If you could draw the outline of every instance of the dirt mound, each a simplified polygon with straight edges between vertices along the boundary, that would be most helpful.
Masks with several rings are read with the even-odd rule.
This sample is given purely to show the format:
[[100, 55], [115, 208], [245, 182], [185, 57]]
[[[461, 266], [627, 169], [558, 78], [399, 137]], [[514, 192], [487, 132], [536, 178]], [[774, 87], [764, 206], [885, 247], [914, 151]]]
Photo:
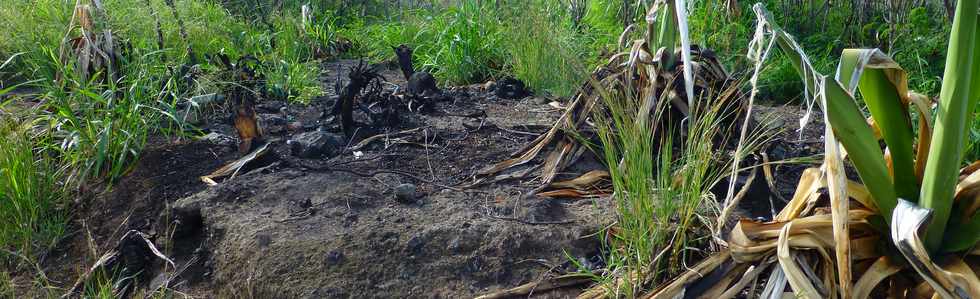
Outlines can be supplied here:
[[[258, 103], [259, 120], [265, 126], [272, 151], [231, 178], [209, 187], [198, 178], [239, 157], [233, 129], [222, 116], [214, 116], [202, 126], [212, 134], [199, 140], [174, 143], [153, 139], [134, 170], [109, 191], [79, 207], [75, 231], [45, 263], [55, 281], [68, 286], [129, 229], [146, 233], [163, 253], [175, 261], [178, 272], [162, 264], [146, 268], [137, 280], [144, 287], [165, 286], [198, 297], [304, 298], [462, 298], [511, 287], [558, 273], [574, 271], [570, 258], [596, 268], [602, 267], [596, 233], [613, 221], [614, 208], [609, 199], [548, 199], [529, 196], [540, 183], [519, 179], [464, 189], [457, 187], [473, 181], [473, 173], [522, 149], [556, 120], [561, 112], [540, 98], [503, 99], [482, 86], [445, 88], [446, 96], [428, 111], [403, 111], [397, 128], [372, 127], [365, 112], [354, 113], [360, 130], [343, 148], [330, 150], [326, 157], [304, 158], [294, 155], [296, 143], [286, 144], [300, 132], [286, 130], [286, 123], [298, 123], [301, 132], [341, 135], [337, 121], [326, 117], [337, 96], [331, 92], [305, 107], [278, 102]], [[761, 178], [754, 183], [765, 197], [770, 193], [788, 195], [802, 165], [778, 169], [777, 186], [767, 186]], [[774, 160], [797, 156], [817, 140], [794, 143], [784, 142], [770, 148]], [[746, 201], [740, 216], [758, 216], [782, 204], [777, 199]], [[325, 86], [344, 76], [352, 60], [325, 65]], [[383, 70], [389, 91], [405, 83], [395, 70]], [[592, 156], [577, 163], [573, 169], [602, 167]], [[558, 297], [574, 296], [574, 288], [538, 295]], [[764, 109], [764, 113], [779, 115], [788, 108]], [[576, 174], [560, 174], [559, 181]]]
[[562, 202], [539, 199], [521, 199], [519, 188], [482, 193], [430, 190], [418, 204], [406, 204], [396, 201], [390, 189], [401, 180], [395, 175], [378, 176], [373, 179], [346, 174], [305, 173], [294, 169], [247, 174], [234, 181], [181, 200], [176, 206], [200, 208], [211, 253], [215, 286], [226, 294], [265, 297], [314, 297], [318, 298], [415, 297], [460, 298], [533, 280], [552, 269], [568, 270], [565, 256], [589, 258], [600, 245], [589, 235], [597, 231], [601, 217], [590, 201]]
[[[514, 180], [501, 184], [464, 189], [453, 187], [469, 182], [474, 172], [519, 150], [556, 119], [560, 112], [540, 99], [501, 99], [479, 86], [447, 88], [449, 99], [435, 104], [431, 111], [407, 113], [398, 128], [368, 128], [347, 142], [351, 147], [375, 132], [381, 134], [404, 131], [409, 133], [384, 135], [354, 151], [343, 151], [339, 156], [309, 159], [293, 156], [287, 141], [294, 134], [278, 131], [267, 134], [273, 151], [232, 178], [210, 188], [198, 178], [238, 157], [231, 127], [216, 115], [203, 127], [213, 133], [205, 139], [178, 143], [154, 139], [133, 171], [112, 190], [96, 198], [79, 212], [78, 230], [46, 264], [62, 270], [57, 280], [69, 285], [128, 229], [147, 232], [159, 248], [177, 264], [179, 275], [172, 277], [161, 274], [162, 264], [144, 271], [139, 281], [145, 287], [165, 283], [172, 288], [193, 295], [208, 297], [304, 298], [381, 298], [404, 297], [461, 298], [514, 286], [555, 273], [574, 271], [568, 258], [593, 261], [601, 247], [595, 233], [611, 221], [611, 203], [607, 200], [556, 200], [528, 196], [538, 183]], [[330, 94], [307, 106], [259, 103], [260, 119], [276, 119], [282, 106], [307, 131], [340, 131], [323, 113], [332, 105], [334, 95]], [[334, 82], [352, 62], [344, 61], [326, 67], [325, 83]], [[392, 70], [382, 73], [396, 85], [403, 84]], [[396, 191], [413, 193], [408, 200], [397, 200]], [[366, 116], [354, 114], [357, 122], [364, 126]]]
[[[58, 248], [41, 261], [54, 270], [47, 274], [53, 283], [68, 287], [102, 255], [117, 244], [126, 232], [134, 230], [146, 233], [171, 255], [185, 260], [198, 259], [189, 257], [194, 249], [191, 244], [185, 243], [178, 247], [167, 238], [173, 229], [167, 220], [168, 205], [179, 199], [203, 191], [206, 187], [197, 179], [221, 165], [222, 157], [230, 157], [231, 150], [199, 141], [172, 142], [162, 139], [152, 139], [134, 169], [107, 192], [95, 198], [83, 200], [72, 209], [76, 216], [68, 235]], [[156, 275], [156, 271], [150, 269], [140, 277], [148, 280]]]

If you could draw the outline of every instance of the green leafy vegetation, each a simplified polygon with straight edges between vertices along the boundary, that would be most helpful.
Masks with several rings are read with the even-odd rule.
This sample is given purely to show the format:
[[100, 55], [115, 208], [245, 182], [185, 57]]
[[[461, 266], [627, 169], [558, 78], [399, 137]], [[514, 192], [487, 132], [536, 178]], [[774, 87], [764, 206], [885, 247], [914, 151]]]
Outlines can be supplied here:
[[7, 262], [15, 264], [23, 262], [17, 255], [32, 258], [52, 247], [65, 232], [67, 215], [64, 209], [66, 191], [63, 182], [65, 168], [55, 159], [51, 158], [51, 153], [56, 150], [51, 145], [53, 140], [50, 133], [36, 130], [37, 121], [25, 121], [14, 116], [0, 115], [0, 175], [0, 242], [0, 264]]
[[616, 15], [618, 2], [588, 1], [587, 15], [577, 17], [563, 4], [550, 1], [521, 1], [498, 6], [491, 1], [465, 0], [437, 11], [418, 9], [410, 10], [394, 19], [380, 17], [357, 20], [344, 26], [343, 34], [352, 38], [354, 45], [354, 55], [361, 55], [377, 62], [389, 60], [393, 57], [391, 48], [405, 43], [414, 47], [417, 64], [430, 71], [445, 84], [453, 85], [477, 83], [509, 75], [524, 81], [533, 89], [561, 96], [570, 96], [586, 77], [586, 66], [602, 60], [599, 53], [612, 47], [622, 30], [621, 25], [609, 24], [608, 14]]

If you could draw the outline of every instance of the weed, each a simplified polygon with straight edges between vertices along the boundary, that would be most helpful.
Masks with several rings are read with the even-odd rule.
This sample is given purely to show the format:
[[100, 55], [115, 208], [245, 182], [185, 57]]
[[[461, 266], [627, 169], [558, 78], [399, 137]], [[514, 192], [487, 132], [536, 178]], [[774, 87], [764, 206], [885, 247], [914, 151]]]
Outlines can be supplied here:
[[146, 60], [154, 60], [152, 55], [139, 56], [122, 70], [125, 75], [118, 82], [99, 83], [83, 80], [74, 70], [74, 64], [62, 64], [49, 49], [51, 57], [49, 63], [58, 70], [61, 77], [48, 78], [42, 82], [42, 88], [46, 91], [44, 95], [47, 110], [52, 112], [49, 116], [54, 133], [60, 141], [60, 148], [63, 159], [75, 170], [69, 179], [79, 184], [94, 178], [105, 178], [111, 183], [124, 174], [138, 155], [150, 134], [163, 129], [163, 116], [174, 117], [160, 112], [174, 109], [159, 109], [154, 107], [175, 106], [175, 100], [170, 93], [175, 81], [171, 78], [160, 83], [156, 80], [165, 74], [164, 70]]
[[11, 298], [15, 297], [14, 290], [13, 282], [8, 272], [4, 271], [0, 271], [0, 297], [5, 298]]
[[[515, 18], [517, 25], [507, 32], [505, 44], [510, 56], [510, 68], [514, 76], [522, 80], [534, 90], [547, 92], [562, 97], [570, 97], [588, 76], [583, 62], [587, 55], [586, 44], [580, 42], [578, 34], [570, 19], [562, 14], [549, 13], [557, 10], [541, 5], [527, 5], [521, 10], [522, 18]], [[528, 31], [516, 28], [535, 28], [537, 29]]]
[[[67, 220], [63, 205], [65, 196], [65, 189], [61, 183], [65, 170], [56, 159], [52, 157], [52, 149], [47, 146], [53, 142], [52, 136], [44, 130], [38, 130], [34, 121], [24, 121], [8, 115], [2, 115], [0, 119], [0, 248], [33, 260], [37, 253], [51, 248], [65, 232]], [[12, 256], [9, 261], [22, 262]], [[7, 253], [0, 256], [10, 257]]]
[[[615, 192], [613, 196], [618, 216], [616, 226], [605, 234], [606, 262], [612, 276], [603, 278], [598, 282], [607, 288], [607, 293], [629, 298], [638, 296], [648, 278], [655, 280], [684, 271], [682, 264], [697, 257], [686, 248], [701, 248], [707, 243], [712, 215], [716, 216], [720, 210], [710, 189], [716, 185], [731, 166], [719, 156], [713, 146], [727, 143], [722, 120], [726, 118], [724, 104], [706, 97], [695, 102], [703, 103], [692, 107], [693, 122], [687, 128], [686, 134], [675, 134], [680, 127], [671, 125], [661, 134], [656, 133], [636, 119], [641, 101], [633, 95], [609, 94], [602, 97], [609, 114], [596, 114], [598, 129], [602, 147], [601, 154], [609, 169]], [[667, 105], [661, 104], [656, 109], [650, 123], [658, 123], [666, 118]], [[753, 132], [748, 152], [763, 142], [758, 132]]]

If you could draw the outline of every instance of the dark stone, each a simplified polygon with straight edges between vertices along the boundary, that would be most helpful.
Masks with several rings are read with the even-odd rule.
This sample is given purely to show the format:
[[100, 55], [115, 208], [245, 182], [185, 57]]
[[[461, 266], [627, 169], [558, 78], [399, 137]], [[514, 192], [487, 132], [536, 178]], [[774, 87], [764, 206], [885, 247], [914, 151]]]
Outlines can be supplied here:
[[232, 147], [236, 146], [236, 139], [230, 136], [215, 132], [212, 132], [204, 136], [200, 137], [200, 139], [214, 145], [225, 147]]
[[447, 250], [454, 253], [459, 251], [461, 248], [459, 237], [455, 237], [457, 238], [454, 238], [449, 242], [447, 246]]
[[394, 191], [396, 200], [403, 203], [414, 203], [417, 197], [416, 188], [415, 184], [404, 183], [406, 184], [401, 184], [395, 187]]
[[304, 158], [316, 158], [326, 156], [335, 156], [341, 152], [345, 144], [345, 138], [340, 135], [321, 131], [313, 131], [299, 134], [295, 136], [288, 142], [293, 155]]
[[267, 133], [273, 133], [280, 132], [286, 129], [288, 123], [286, 119], [282, 116], [278, 114], [258, 114], [257, 119], [260, 127]]
[[429, 96], [439, 93], [435, 78], [430, 73], [426, 72], [416, 72], [409, 77], [407, 84], [407, 91], [412, 94], [426, 95]]
[[327, 260], [326, 260], [329, 265], [335, 265], [339, 264], [343, 261], [343, 257], [344, 257], [342, 252], [335, 250], [331, 250], [327, 255]]
[[257, 244], [261, 247], [266, 247], [270, 245], [272, 241], [272, 240], [271, 236], [267, 233], [260, 233], [256, 235], [256, 240]]
[[129, 231], [120, 241], [117, 245], [116, 249], [119, 253], [118, 259], [105, 265], [110, 268], [110, 273], [118, 273], [126, 276], [139, 275], [141, 280], [147, 274], [144, 270], [151, 266], [155, 256], [146, 241], [146, 236], [140, 232], [136, 231]]
[[420, 235], [416, 235], [409, 240], [406, 245], [406, 251], [414, 255], [417, 255], [422, 253], [426, 242], [424, 237]]
[[497, 82], [496, 87], [494, 91], [496, 96], [500, 98], [511, 99], [520, 99], [526, 97], [530, 95], [530, 93], [527, 89], [525, 83], [517, 79], [511, 77], [507, 77]]

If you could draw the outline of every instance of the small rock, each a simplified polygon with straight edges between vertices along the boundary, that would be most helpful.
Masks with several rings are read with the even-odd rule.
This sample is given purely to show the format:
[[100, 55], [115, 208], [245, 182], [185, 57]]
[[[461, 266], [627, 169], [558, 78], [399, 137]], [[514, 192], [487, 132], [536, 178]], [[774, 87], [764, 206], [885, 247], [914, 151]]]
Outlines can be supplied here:
[[267, 247], [270, 243], [271, 245], [271, 237], [269, 234], [265, 233], [258, 233], [260, 234], [256, 235], [256, 240], [257, 244], [261, 247]]
[[292, 154], [304, 158], [316, 158], [326, 156], [333, 156], [340, 153], [345, 143], [343, 137], [337, 134], [320, 131], [313, 131], [299, 134], [288, 141]]
[[530, 95], [530, 93], [523, 82], [517, 79], [508, 77], [503, 79], [498, 82], [494, 91], [496, 96], [500, 98], [511, 99], [520, 99]]
[[418, 255], [422, 253], [424, 248], [425, 242], [426, 242], [424, 236], [418, 235], [413, 237], [407, 242], [406, 247], [406, 251], [414, 255]]
[[417, 196], [416, 191], [416, 187], [414, 184], [407, 183], [401, 184], [395, 187], [394, 191], [395, 195], [397, 201], [404, 203], [415, 203]]
[[343, 253], [334, 249], [327, 254], [327, 263], [330, 265], [336, 265], [343, 261]]
[[226, 147], [232, 147], [236, 146], [236, 141], [233, 137], [219, 133], [215, 132], [211, 132], [206, 135], [199, 138], [199, 139], [215, 145]]
[[287, 124], [286, 129], [291, 132], [296, 132], [304, 130], [304, 125], [302, 122], [298, 121], [294, 121]]
[[458, 253], [462, 248], [461, 242], [459, 236], [457, 236], [448, 243], [447, 250], [452, 253]]
[[265, 132], [270, 133], [275, 133], [280, 132], [285, 129], [287, 125], [287, 120], [282, 116], [278, 114], [258, 114], [257, 119], [260, 126]]
[[491, 80], [489, 81], [488, 81], [481, 86], [482, 90], [487, 91], [493, 91], [496, 87], [496, 82]]
[[481, 128], [481, 126], [485, 125], [485, 123], [480, 121], [481, 120], [475, 120], [470, 119], [462, 121], [462, 125], [469, 130], [475, 130]]
[[285, 108], [285, 103], [281, 101], [269, 101], [264, 103], [256, 105], [256, 108], [261, 111], [266, 112], [278, 112], [283, 108]]
[[589, 269], [589, 270], [593, 269], [593, 265], [592, 264], [587, 258], [583, 257], [579, 257], [577, 260], [579, 265], [584, 269]]

